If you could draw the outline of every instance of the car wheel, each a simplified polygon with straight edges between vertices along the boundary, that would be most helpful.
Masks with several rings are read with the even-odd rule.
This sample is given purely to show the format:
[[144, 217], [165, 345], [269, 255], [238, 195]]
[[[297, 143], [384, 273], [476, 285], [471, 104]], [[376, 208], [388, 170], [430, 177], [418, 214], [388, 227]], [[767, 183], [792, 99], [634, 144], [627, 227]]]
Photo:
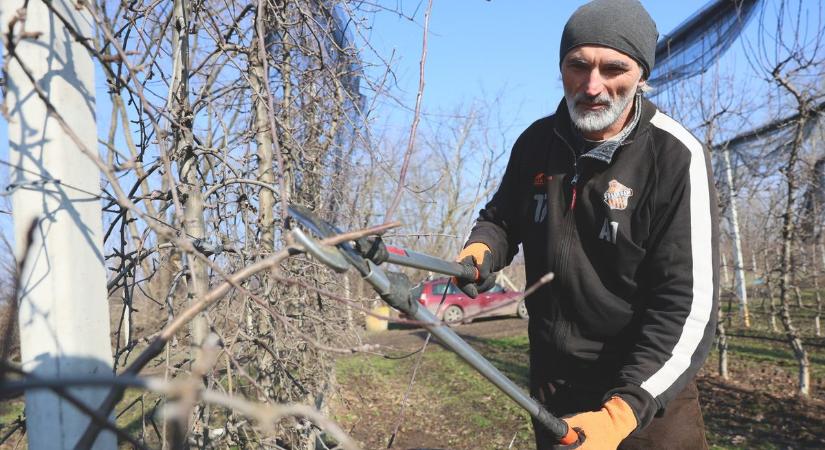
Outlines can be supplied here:
[[462, 323], [464, 314], [461, 308], [455, 305], [451, 305], [445, 310], [443, 314], [443, 318], [444, 322], [452, 324]]
[[528, 312], [525, 301], [524, 299], [523, 299], [519, 301], [517, 308], [517, 314], [519, 318], [524, 319], [528, 319]]

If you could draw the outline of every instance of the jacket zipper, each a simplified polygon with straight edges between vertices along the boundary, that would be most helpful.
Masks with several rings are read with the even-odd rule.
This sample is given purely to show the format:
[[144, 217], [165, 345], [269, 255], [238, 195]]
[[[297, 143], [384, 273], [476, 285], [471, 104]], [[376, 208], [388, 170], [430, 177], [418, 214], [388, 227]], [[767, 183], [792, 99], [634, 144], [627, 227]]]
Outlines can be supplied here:
[[574, 162], [574, 168], [575, 174], [571, 180], [572, 190], [571, 202], [569, 210], [573, 211], [575, 209], [577, 196], [577, 183], [579, 176], [576, 162]]
[[573, 175], [570, 180], [571, 188], [571, 200], [568, 211], [565, 215], [563, 224], [559, 234], [561, 236], [560, 242], [554, 263], [554, 266], [558, 269], [559, 281], [563, 283], [568, 279], [569, 261], [571, 249], [574, 240], [573, 236], [575, 232], [575, 219], [574, 210], [576, 205], [578, 189], [578, 183], [580, 176], [578, 161], [579, 159], [572, 147], [556, 130], [556, 135], [562, 140], [569, 150], [572, 157], [573, 167]]
[[569, 210], [572, 211], [575, 209], [577, 198], [577, 193], [578, 189], [577, 184], [580, 177], [578, 162], [579, 158], [576, 154], [572, 147], [557, 130], [554, 130], [556, 134], [564, 143], [567, 147], [571, 154], [573, 158], [573, 176], [570, 181], [571, 185], [571, 202], [569, 206]]

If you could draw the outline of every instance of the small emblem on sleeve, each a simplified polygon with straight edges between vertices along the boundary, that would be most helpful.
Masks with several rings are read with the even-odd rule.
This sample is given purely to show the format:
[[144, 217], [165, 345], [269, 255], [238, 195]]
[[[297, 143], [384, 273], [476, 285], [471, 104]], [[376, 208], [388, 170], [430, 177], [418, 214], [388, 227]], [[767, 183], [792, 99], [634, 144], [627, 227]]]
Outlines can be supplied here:
[[628, 200], [633, 194], [633, 190], [623, 185], [614, 179], [609, 182], [609, 186], [603, 197], [605, 204], [609, 206], [610, 209], [617, 210], [625, 210], [628, 204]]
[[547, 215], [547, 194], [535, 194], [534, 198], [536, 205], [534, 216], [534, 222], [537, 223], [543, 222]]
[[617, 235], [619, 224], [619, 222], [609, 221], [606, 217], [599, 235], [599, 239], [615, 244], [616, 242]]
[[544, 172], [540, 172], [534, 176], [533, 183], [534, 187], [544, 187], [546, 184], [548, 180], [552, 180], [552, 176], [547, 176]]

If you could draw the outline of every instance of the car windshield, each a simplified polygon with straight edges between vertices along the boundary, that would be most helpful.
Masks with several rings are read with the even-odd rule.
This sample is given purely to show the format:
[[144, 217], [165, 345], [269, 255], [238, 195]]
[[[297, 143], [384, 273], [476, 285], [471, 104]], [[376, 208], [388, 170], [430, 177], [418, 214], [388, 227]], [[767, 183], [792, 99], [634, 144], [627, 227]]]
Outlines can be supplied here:
[[458, 294], [460, 291], [456, 286], [451, 283], [439, 283], [437, 284], [433, 284], [432, 289], [432, 294], [437, 295], [443, 295], [446, 291], [448, 295]]
[[503, 287], [501, 285], [497, 284], [496, 284], [488, 291], [491, 293], [501, 293], [505, 291]]
[[442, 283], [438, 284], [434, 284], [432, 287], [432, 292], [433, 294], [437, 294], [439, 295], [444, 294], [446, 287], [446, 283]]

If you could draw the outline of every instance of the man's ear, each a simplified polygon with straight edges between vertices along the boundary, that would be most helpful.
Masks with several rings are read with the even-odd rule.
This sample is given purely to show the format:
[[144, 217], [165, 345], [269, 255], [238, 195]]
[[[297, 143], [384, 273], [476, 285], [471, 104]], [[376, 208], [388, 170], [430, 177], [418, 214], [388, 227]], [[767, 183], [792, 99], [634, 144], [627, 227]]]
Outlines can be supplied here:
[[647, 92], [652, 89], [647, 83], [644, 70], [641, 64], [637, 61], [636, 61], [640, 74], [640, 78], [637, 84], [637, 91], [643, 92]]
[[646, 82], [648, 81], [643, 78], [641, 78], [638, 83], [637, 89], [639, 92], [646, 93], [651, 91], [654, 89]]

